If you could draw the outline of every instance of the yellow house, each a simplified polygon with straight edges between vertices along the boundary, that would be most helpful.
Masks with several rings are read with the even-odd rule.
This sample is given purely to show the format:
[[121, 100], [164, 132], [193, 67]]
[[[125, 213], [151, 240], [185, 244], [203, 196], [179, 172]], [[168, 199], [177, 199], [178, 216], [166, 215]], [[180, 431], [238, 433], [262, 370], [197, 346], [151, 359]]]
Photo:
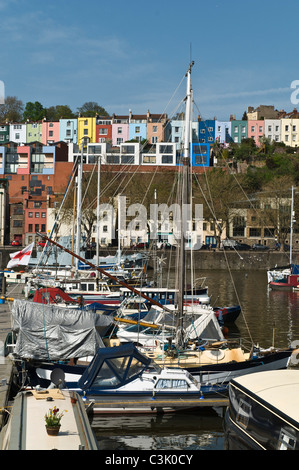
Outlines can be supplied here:
[[299, 147], [299, 119], [295, 118], [284, 118], [282, 119], [281, 120], [281, 141], [285, 143], [288, 146], [295, 147]]
[[78, 129], [77, 133], [78, 137], [78, 142], [77, 140], [80, 150], [81, 148], [82, 142], [85, 148], [86, 147], [88, 143], [92, 143], [96, 142], [96, 118], [94, 117], [78, 117]]

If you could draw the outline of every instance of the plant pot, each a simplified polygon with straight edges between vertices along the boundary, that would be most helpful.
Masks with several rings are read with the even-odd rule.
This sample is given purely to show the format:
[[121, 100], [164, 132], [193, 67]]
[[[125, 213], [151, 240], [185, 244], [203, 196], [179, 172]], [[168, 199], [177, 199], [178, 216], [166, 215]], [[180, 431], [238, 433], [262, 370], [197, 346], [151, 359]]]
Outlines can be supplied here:
[[46, 426], [46, 428], [48, 435], [53, 436], [57, 436], [59, 432], [60, 428], [60, 424], [59, 426]]

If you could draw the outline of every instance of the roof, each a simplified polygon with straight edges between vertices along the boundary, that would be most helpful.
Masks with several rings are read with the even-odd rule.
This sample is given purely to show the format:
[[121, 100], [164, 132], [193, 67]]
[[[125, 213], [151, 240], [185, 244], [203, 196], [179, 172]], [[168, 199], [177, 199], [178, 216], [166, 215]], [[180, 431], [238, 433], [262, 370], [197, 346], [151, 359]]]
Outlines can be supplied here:
[[254, 395], [278, 410], [288, 416], [293, 420], [299, 423], [299, 370], [285, 369], [287, 370], [280, 370], [260, 372], [246, 375], [233, 380], [233, 385], [239, 385], [248, 390], [250, 394], [254, 394]]

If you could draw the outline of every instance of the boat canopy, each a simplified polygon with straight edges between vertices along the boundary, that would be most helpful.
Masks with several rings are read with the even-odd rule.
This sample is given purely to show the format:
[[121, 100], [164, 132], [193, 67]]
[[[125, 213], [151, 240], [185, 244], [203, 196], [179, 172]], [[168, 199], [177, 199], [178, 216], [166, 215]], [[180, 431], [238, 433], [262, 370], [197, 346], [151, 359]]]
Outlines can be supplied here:
[[61, 307], [52, 304], [48, 305], [15, 299], [12, 308], [13, 331], [17, 337], [14, 353], [16, 357], [25, 359], [48, 360], [67, 360], [73, 358], [88, 356], [93, 356], [99, 348], [104, 346], [102, 337], [107, 334], [113, 323], [113, 319], [105, 315], [99, 315], [95, 312]]
[[100, 348], [78, 382], [78, 385], [83, 391], [91, 388], [96, 389], [113, 389], [118, 388], [135, 379], [148, 367], [152, 360], [140, 353], [132, 343], [127, 343], [118, 347]]

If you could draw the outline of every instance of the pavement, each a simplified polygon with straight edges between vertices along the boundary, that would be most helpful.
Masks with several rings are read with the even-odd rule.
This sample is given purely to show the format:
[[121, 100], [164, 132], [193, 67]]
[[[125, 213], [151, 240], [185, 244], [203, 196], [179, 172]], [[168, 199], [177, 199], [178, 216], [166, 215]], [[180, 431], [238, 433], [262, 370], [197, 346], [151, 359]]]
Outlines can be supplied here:
[[[12, 318], [11, 313], [13, 301], [5, 300], [4, 303], [0, 303], [0, 410], [5, 405], [6, 401], [6, 397], [11, 376], [12, 367], [12, 363], [9, 358], [4, 356], [4, 347], [6, 338], [12, 327]], [[24, 298], [22, 293], [24, 285], [22, 284], [8, 284], [6, 290], [5, 296], [9, 298]], [[0, 415], [0, 422], [1, 420], [1, 413]]]

